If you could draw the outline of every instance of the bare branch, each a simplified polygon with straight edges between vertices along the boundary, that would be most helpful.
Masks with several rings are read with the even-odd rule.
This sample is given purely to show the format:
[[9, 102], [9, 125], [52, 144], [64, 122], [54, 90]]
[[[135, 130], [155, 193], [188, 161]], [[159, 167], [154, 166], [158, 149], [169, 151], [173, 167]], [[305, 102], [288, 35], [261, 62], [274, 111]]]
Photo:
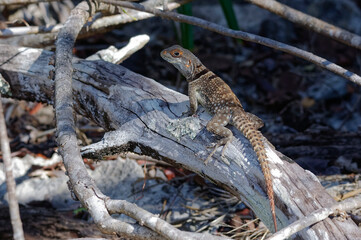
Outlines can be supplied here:
[[[11, 222], [13, 231], [13, 238], [16, 240], [23, 240], [24, 236], [20, 214], [18, 202], [16, 196], [16, 185], [15, 180], [13, 174], [13, 167], [11, 159], [11, 155], [9, 141], [7, 134], [6, 126], [4, 116], [1, 98], [1, 92], [0, 94], [0, 139], [1, 143], [2, 157], [4, 164], [4, 169], [6, 177], [6, 181], [8, 196], [8, 201], [10, 213]], [[0, 79], [3, 79], [2, 75], [0, 73]]]
[[316, 32], [348, 45], [356, 48], [361, 49], [361, 36], [335, 26], [319, 19], [311, 16], [287, 6], [274, 0], [246, 0], [249, 2], [267, 10], [276, 14], [292, 22], [308, 28]]
[[360, 196], [345, 200], [336, 204], [326, 208], [322, 208], [294, 222], [285, 228], [272, 235], [269, 239], [268, 237], [267, 240], [281, 240], [289, 238], [292, 235], [302, 230], [303, 229], [323, 220], [329, 217], [330, 215], [337, 214], [341, 211], [349, 211], [354, 209], [361, 208], [361, 196]]
[[99, 51], [85, 59], [89, 60], [102, 60], [116, 64], [118, 64], [124, 61], [137, 51], [144, 47], [148, 42], [150, 38], [149, 37], [148, 35], [144, 34], [143, 35], [139, 35], [131, 38], [128, 44], [121, 49], [119, 50], [113, 46], [110, 46], [109, 48]]
[[[141, 20], [149, 18], [154, 16], [154, 15], [129, 9], [124, 13], [123, 11], [119, 14], [94, 19], [93, 22], [88, 23], [82, 30], [79, 34], [78, 38], [82, 38], [114, 28], [122, 24]], [[0, 30], [0, 37], [13, 37], [24, 35], [32, 34], [45, 33], [53, 33], [49, 36], [45, 36], [47, 41], [50, 37], [51, 38], [55, 39], [56, 35], [63, 26], [63, 24], [56, 24], [58, 25], [46, 26], [36, 26], [12, 27]], [[168, 8], [172, 10], [177, 8], [183, 4], [191, 0], [175, 0], [168, 3]], [[155, 1], [149, 0], [143, 3], [144, 5], [153, 6]], [[43, 36], [38, 36], [40, 42]], [[113, 14], [117, 11], [112, 8]], [[2, 43], [7, 43], [3, 38]], [[155, 6], [155, 7], [159, 8], [163, 5]], [[12, 38], [8, 41], [14, 41]], [[30, 46], [27, 43], [26, 46]], [[20, 45], [25, 45], [23, 44], [17, 44]]]
[[[8, 5], [22, 5], [35, 4], [45, 2], [50, 2], [59, 1], [57, 0], [0, 0], [0, 6], [3, 5], [7, 6]], [[128, 2], [135, 1], [139, 1], [137, 0], [120, 0], [123, 1], [130, 1]]]
[[63, 158], [64, 164], [67, 170], [70, 181], [75, 194], [82, 203], [88, 210], [93, 217], [95, 222], [102, 232], [109, 233], [114, 233], [114, 228], [119, 227], [123, 231], [122, 234], [129, 237], [139, 234], [144, 234], [144, 229], [141, 228], [136, 230], [132, 226], [117, 220], [111, 218], [103, 202], [99, 197], [104, 199], [105, 197], [96, 186], [94, 182], [86, 171], [77, 143], [73, 113], [73, 102], [72, 87], [72, 77], [73, 73], [72, 58], [72, 49], [77, 36], [79, 32], [89, 17], [89, 6], [87, 2], [83, 1], [76, 6], [72, 11], [66, 23], [59, 33], [58, 39], [56, 44], [55, 87], [55, 107], [57, 130], [57, 142], [59, 147], [59, 151]]
[[154, 231], [159, 233], [164, 236], [165, 236], [169, 239], [176, 240], [184, 240], [193, 239], [197, 240], [206, 239], [227, 239], [229, 238], [213, 236], [209, 234], [205, 233], [204, 234], [196, 233], [184, 232], [177, 229], [165, 221], [141, 208], [136, 205], [123, 200], [112, 200], [108, 199], [106, 203], [107, 208], [111, 214], [119, 213], [123, 213], [135, 219], [141, 223], [141, 225], [146, 225]]
[[3, 5], [7, 6], [8, 5], [25, 5], [44, 2], [49, 2], [58, 1], [56, 0], [0, 0], [0, 6]]
[[[58, 39], [56, 43], [55, 88], [55, 106], [57, 129], [57, 142], [59, 147], [59, 151], [62, 156], [74, 193], [91, 214], [100, 230], [106, 233], [118, 233], [125, 237], [138, 238], [146, 238], [155, 239], [157, 233], [169, 239], [204, 239], [206, 234], [185, 233], [145, 211], [132, 205], [132, 209], [126, 209], [130, 213], [135, 214], [141, 225], [145, 225], [156, 232], [151, 234], [148, 229], [140, 228], [138, 232], [128, 224], [112, 218], [109, 214], [104, 202], [107, 197], [103, 195], [87, 172], [82, 159], [77, 143], [73, 113], [73, 96], [72, 81], [73, 70], [72, 61], [72, 49], [77, 36], [89, 16], [89, 7], [87, 2], [83, 1], [73, 9], [66, 23], [59, 33]], [[154, 221], [156, 221], [157, 225], [161, 223], [161, 226], [154, 227]], [[123, 205], [130, 206], [125, 201], [121, 201]], [[212, 239], [219, 239], [208, 235]], [[94, 4], [92, 9], [96, 10]], [[118, 211], [113, 208], [113, 212]], [[138, 234], [141, 236], [134, 236]]]
[[64, 26], [61, 24], [56, 24], [58, 25], [48, 26], [28, 26], [18, 27], [14, 27], [3, 29], [2, 29], [0, 33], [0, 37], [6, 37], [24, 35], [30, 34], [47, 33], [56, 33]]
[[339, 75], [346, 79], [358, 84], [361, 85], [361, 78], [360, 76], [341, 67], [325, 59], [306, 51], [268, 38], [263, 37], [253, 34], [241, 31], [236, 31], [222, 26], [196, 17], [183, 15], [173, 12], [166, 12], [150, 7], [145, 6], [135, 3], [125, 2], [121, 2], [113, 0], [98, 0], [105, 3], [106, 3], [146, 12], [148, 12], [160, 17], [190, 24], [201, 27], [208, 30], [216, 32], [223, 35], [245, 40], [248, 41], [253, 42], [276, 49], [299, 57], [303, 59], [313, 63], [334, 73]]

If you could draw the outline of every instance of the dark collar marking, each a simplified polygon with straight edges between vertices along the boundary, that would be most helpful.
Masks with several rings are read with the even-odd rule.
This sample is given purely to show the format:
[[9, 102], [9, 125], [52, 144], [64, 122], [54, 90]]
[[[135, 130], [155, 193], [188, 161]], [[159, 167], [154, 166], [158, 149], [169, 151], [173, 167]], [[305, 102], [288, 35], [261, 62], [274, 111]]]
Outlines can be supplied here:
[[210, 71], [206, 68], [196, 74], [193, 78], [195, 80], [199, 78], [205, 74], [209, 72]]

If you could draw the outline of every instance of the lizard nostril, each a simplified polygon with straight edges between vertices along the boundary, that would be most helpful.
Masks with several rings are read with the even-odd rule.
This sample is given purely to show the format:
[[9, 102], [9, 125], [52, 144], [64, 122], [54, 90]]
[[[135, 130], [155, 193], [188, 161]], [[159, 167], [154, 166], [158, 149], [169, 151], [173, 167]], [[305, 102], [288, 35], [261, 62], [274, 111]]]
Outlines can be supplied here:
[[161, 53], [164, 55], [168, 54], [167, 53], [167, 51], [165, 50]]

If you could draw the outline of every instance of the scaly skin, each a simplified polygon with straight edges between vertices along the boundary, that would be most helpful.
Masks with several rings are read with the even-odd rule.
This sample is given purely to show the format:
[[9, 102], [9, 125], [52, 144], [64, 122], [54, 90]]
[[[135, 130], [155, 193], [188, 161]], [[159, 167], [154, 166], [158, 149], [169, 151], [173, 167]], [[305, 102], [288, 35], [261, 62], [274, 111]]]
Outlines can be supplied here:
[[239, 100], [235, 95], [227, 84], [219, 77], [205, 67], [195, 55], [188, 50], [176, 45], [166, 49], [161, 52], [161, 57], [165, 60], [174, 65], [182, 74], [186, 79], [189, 84], [188, 93], [190, 101], [190, 109], [189, 114], [192, 115], [196, 114], [199, 102], [213, 117], [207, 124], [207, 130], [219, 136], [223, 137], [215, 146], [214, 150], [210, 154], [205, 161], [206, 165], [219, 146], [223, 146], [221, 156], [224, 157], [224, 152], [228, 144], [232, 141], [233, 135], [231, 131], [224, 126], [230, 124], [234, 126], [243, 133], [245, 137], [249, 140], [259, 160], [265, 179], [267, 192], [270, 202], [271, 211], [273, 219], [275, 231], [277, 231], [277, 224], [275, 210], [274, 195], [271, 175], [267, 160], [267, 156], [264, 144], [264, 137], [258, 129], [263, 126], [262, 120], [250, 113], [245, 112]]

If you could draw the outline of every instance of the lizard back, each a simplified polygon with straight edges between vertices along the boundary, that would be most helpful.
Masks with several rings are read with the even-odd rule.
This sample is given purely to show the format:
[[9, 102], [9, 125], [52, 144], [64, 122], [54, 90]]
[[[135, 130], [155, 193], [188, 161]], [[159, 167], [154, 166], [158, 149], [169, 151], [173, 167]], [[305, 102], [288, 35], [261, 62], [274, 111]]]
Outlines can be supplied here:
[[243, 108], [239, 100], [232, 91], [231, 89], [222, 79], [202, 65], [198, 68], [202, 69], [203, 68], [208, 71], [199, 70], [197, 71], [203, 72], [203, 75], [198, 75], [198, 78], [193, 80], [190, 84], [195, 85], [195, 89], [198, 101], [209, 113], [213, 115], [222, 112], [227, 111], [231, 111], [234, 109], [238, 109], [243, 112]]

